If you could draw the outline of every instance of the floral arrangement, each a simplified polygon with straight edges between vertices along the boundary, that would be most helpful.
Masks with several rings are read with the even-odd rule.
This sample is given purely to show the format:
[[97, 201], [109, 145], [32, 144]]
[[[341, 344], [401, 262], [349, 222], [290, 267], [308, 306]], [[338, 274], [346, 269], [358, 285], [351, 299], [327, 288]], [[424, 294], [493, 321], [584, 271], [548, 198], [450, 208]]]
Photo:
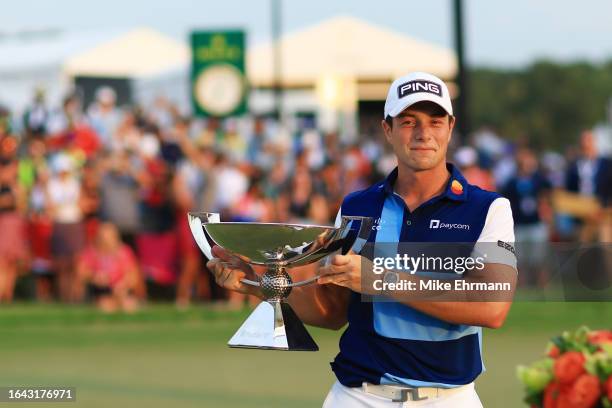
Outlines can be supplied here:
[[553, 338], [548, 345], [545, 358], [527, 366], [518, 366], [517, 371], [519, 379], [524, 385], [526, 392], [525, 402], [532, 407], [551, 408], [612, 408], [612, 331], [608, 330], [591, 331], [586, 327], [582, 327], [574, 332], [565, 332], [560, 336]]

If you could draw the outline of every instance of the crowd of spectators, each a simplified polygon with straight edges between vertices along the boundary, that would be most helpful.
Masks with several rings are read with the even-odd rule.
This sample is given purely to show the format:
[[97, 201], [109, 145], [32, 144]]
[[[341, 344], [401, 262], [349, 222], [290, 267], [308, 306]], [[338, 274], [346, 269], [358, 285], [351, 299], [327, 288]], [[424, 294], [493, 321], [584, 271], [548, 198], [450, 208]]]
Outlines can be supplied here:
[[[147, 299], [171, 299], [184, 308], [193, 300], [226, 299], [239, 306], [245, 299], [224, 293], [212, 283], [187, 225], [186, 213], [195, 209], [221, 213], [221, 220], [332, 224], [344, 195], [381, 179], [396, 166], [394, 157], [380, 134], [359, 135], [351, 144], [340, 140], [336, 133], [321, 133], [311, 120], [303, 120], [291, 132], [266, 116], [223, 119], [185, 117], [169, 102], [160, 97], [151, 107], [118, 107], [113, 89], [100, 88], [93, 103], [84, 108], [77, 93], [66, 96], [61, 107], [49, 107], [42, 92], [38, 92], [23, 116], [0, 110], [0, 302], [11, 302], [16, 294], [44, 301], [81, 302], [92, 299], [102, 310], [135, 310]], [[592, 132], [586, 131], [577, 137], [578, 145], [562, 153], [535, 151], [527, 141], [511, 143], [489, 130], [480, 130], [463, 145], [454, 144], [448, 158], [457, 164], [470, 182], [486, 189], [499, 191], [510, 199], [515, 217], [517, 242], [537, 242], [584, 240], [611, 242], [610, 190], [612, 183], [610, 160], [599, 156]], [[534, 276], [523, 284], [542, 285], [541, 277]], [[562, 190], [566, 195], [560, 198], [552, 193]], [[528, 257], [538, 259], [536, 251]]]

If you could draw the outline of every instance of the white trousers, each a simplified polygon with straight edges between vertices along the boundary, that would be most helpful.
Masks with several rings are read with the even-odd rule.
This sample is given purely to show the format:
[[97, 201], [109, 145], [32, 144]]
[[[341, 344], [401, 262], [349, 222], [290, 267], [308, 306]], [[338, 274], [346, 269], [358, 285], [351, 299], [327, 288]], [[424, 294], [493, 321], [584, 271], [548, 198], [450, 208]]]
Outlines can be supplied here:
[[407, 408], [411, 407], [430, 408], [481, 408], [483, 407], [475, 390], [473, 383], [467, 385], [460, 391], [451, 394], [419, 401], [395, 402], [389, 399], [367, 393], [360, 387], [351, 388], [347, 387], [336, 381], [327, 396], [323, 404], [323, 408]]

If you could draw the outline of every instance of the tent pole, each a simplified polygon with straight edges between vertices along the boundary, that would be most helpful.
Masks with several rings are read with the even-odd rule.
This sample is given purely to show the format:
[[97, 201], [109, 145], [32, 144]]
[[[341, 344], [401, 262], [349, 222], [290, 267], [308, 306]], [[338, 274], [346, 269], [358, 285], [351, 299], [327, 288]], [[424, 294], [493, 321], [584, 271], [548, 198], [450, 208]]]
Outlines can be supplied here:
[[282, 0], [271, 0], [271, 23], [273, 42], [273, 80], [274, 102], [274, 117], [280, 122], [282, 115], [282, 107], [283, 103], [282, 96], [282, 54], [280, 36], [281, 38], [282, 24]]
[[458, 68], [457, 75], [455, 80], [458, 87], [458, 96], [456, 102], [456, 107], [457, 127], [459, 131], [460, 143], [464, 143], [467, 139], [468, 135], [471, 130], [469, 116], [469, 77], [465, 62], [464, 29], [463, 0], [453, 0], [454, 33], [455, 47], [457, 58]]

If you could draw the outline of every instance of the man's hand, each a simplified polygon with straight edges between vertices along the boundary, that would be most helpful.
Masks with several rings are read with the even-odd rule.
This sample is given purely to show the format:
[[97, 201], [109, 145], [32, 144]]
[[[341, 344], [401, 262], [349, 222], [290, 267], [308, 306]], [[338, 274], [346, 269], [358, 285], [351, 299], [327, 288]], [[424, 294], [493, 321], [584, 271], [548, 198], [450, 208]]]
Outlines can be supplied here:
[[245, 294], [254, 295], [262, 298], [262, 295], [258, 287], [242, 283], [241, 279], [245, 278], [257, 281], [258, 277], [250, 266], [250, 265], [241, 260], [237, 257], [232, 255], [222, 248], [218, 246], [214, 246], [211, 251], [215, 257], [207, 262], [206, 266], [214, 275], [216, 283], [223, 288]]
[[323, 284], [333, 284], [347, 288], [358, 293], [362, 293], [364, 289], [362, 278], [362, 267], [371, 270], [373, 266], [370, 260], [354, 253], [351, 251], [345, 255], [334, 255], [331, 259], [331, 263], [319, 269], [320, 276], [316, 283]]

